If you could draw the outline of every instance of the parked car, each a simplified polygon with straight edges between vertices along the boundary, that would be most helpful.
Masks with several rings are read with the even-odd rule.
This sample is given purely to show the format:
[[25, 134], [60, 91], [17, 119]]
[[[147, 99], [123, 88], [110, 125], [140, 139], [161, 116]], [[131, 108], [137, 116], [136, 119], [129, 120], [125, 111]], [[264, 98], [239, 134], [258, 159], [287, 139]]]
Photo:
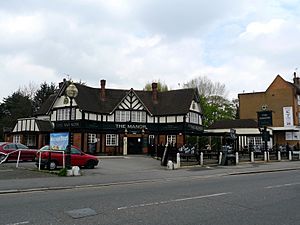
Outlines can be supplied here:
[[[51, 170], [55, 169], [58, 167], [62, 167], [63, 165], [63, 153], [62, 151], [58, 151], [50, 150], [50, 149], [49, 145], [47, 145], [43, 147], [36, 153], [36, 159], [35, 157], [36, 165], [38, 168], [39, 166], [39, 161], [41, 161], [41, 163], [40, 168], [44, 169], [48, 164], [48, 162]], [[71, 166], [76, 166], [83, 167], [91, 169], [98, 165], [99, 161], [97, 157], [92, 155], [87, 154], [81, 151], [81, 150], [74, 146], [72, 146], [71, 151]], [[41, 154], [41, 160], [39, 160], [40, 156]]]
[[34, 161], [36, 154], [38, 150], [36, 149], [31, 149], [28, 147], [22, 144], [18, 143], [4, 142], [0, 142], [0, 152], [4, 153], [5, 154], [9, 154], [7, 159], [5, 160], [8, 161], [16, 161], [18, 158], [19, 151], [16, 150], [20, 150], [21, 152], [20, 156], [20, 160], [25, 161]]

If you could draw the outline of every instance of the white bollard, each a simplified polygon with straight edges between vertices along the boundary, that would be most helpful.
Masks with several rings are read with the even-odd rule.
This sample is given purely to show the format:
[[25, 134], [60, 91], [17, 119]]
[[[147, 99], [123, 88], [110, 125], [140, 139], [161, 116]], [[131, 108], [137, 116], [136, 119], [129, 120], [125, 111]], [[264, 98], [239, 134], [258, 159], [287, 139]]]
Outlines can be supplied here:
[[270, 154], [268, 150], [267, 153], [267, 161], [270, 161]]
[[281, 153], [282, 152], [278, 151], [278, 161], [281, 161]]
[[220, 152], [219, 159], [219, 165], [221, 165], [222, 161], [222, 152]]
[[254, 153], [255, 152], [251, 151], [251, 159], [250, 159], [253, 164], [254, 161]]
[[181, 164], [180, 166], [180, 153], [177, 153], [177, 166], [175, 167], [180, 168]]
[[289, 151], [289, 160], [292, 161], [292, 151]]
[[237, 151], [236, 153], [236, 165], [240, 164], [239, 163], [239, 155]]
[[79, 176], [82, 174], [80, 172], [80, 168], [77, 166], [73, 166], [72, 169], [73, 176]]
[[170, 160], [168, 160], [167, 167], [168, 170], [174, 170], [174, 165], [172, 161]]
[[200, 164], [202, 167], [204, 163], [203, 162], [203, 152], [201, 152], [200, 155]]
[[19, 164], [21, 152], [19, 149], [18, 155], [16, 167], [17, 169], [19, 166]]
[[267, 162], [267, 153], [268, 152], [264, 151], [264, 161]]

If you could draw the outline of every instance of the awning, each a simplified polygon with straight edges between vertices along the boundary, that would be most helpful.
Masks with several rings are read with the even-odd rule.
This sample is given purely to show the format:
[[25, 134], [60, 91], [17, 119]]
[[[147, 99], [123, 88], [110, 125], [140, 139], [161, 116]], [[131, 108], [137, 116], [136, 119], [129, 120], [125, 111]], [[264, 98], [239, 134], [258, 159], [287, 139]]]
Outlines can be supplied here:
[[289, 127], [269, 127], [267, 128], [276, 132], [277, 131], [291, 131], [289, 132], [293, 131], [295, 132], [300, 131], [300, 127], [296, 126], [293, 126]]

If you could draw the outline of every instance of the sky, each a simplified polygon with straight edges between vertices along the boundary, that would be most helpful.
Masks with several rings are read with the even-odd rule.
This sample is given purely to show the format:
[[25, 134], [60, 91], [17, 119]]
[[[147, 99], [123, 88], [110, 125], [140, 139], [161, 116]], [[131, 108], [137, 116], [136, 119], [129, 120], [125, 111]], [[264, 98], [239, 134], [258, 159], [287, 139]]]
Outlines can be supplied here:
[[38, 86], [43, 82], [59, 84], [64, 78], [83, 82], [92, 87], [100, 87], [100, 80], [105, 79], [107, 88], [135, 89], [140, 90], [148, 83], [162, 81], [172, 89], [178, 89], [192, 79], [205, 76], [214, 82], [225, 84], [228, 99], [237, 98], [238, 93], [258, 91], [265, 91], [279, 73], [286, 81], [292, 81], [294, 71], [298, 71], [300, 67], [300, 2], [296, 0], [103, 0], [53, 0], [49, 1], [31, 0], [0, 0], [0, 102], [20, 88], [28, 86]]

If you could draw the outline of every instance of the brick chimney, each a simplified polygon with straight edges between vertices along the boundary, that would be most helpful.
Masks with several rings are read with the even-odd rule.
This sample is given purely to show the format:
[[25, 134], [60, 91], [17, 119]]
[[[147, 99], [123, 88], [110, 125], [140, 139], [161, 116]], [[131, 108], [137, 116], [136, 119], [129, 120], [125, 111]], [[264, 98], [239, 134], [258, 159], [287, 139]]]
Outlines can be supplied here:
[[153, 82], [152, 85], [152, 99], [153, 103], [157, 104], [158, 102], [158, 96], [157, 83]]
[[100, 97], [101, 101], [104, 101], [106, 97], [105, 90], [106, 80], [102, 79], [100, 82], [100, 88], [101, 86], [100, 91]]
[[59, 88], [62, 88], [63, 85], [66, 81], [65, 77], [62, 82], [59, 83]]
[[297, 76], [295, 71], [294, 74], [293, 82], [296, 86], [300, 88], [300, 78], [298, 77]]

